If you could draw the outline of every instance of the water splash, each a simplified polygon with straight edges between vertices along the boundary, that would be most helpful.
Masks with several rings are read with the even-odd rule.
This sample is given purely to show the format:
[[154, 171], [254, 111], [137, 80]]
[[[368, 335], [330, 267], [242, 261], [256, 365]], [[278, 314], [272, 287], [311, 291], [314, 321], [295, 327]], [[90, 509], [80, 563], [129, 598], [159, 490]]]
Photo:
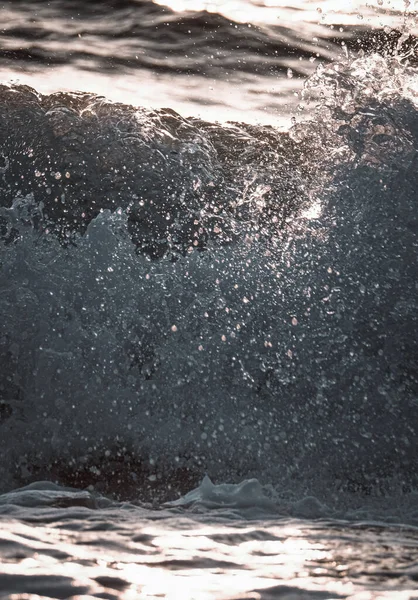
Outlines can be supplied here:
[[[0, 311], [2, 486], [6, 489], [17, 483], [45, 477], [129, 496], [171, 498], [197, 484], [205, 471], [217, 482], [254, 477], [300, 494], [313, 491], [328, 502], [345, 490], [367, 493], [411, 490], [416, 481], [415, 447], [417, 415], [416, 330], [416, 193], [417, 111], [413, 94], [415, 70], [398, 60], [372, 56], [321, 71], [307, 84], [307, 95], [324, 89], [324, 98], [313, 122], [295, 126], [288, 136], [270, 128], [236, 125], [224, 127], [181, 118], [173, 113], [140, 111], [84, 97], [40, 97], [23, 88], [4, 90], [3, 107], [8, 106], [8, 134], [3, 139], [2, 222]], [[40, 126], [51, 123], [39, 139], [32, 138], [21, 116], [35, 107]], [[193, 242], [206, 229], [211, 231], [199, 248]]]

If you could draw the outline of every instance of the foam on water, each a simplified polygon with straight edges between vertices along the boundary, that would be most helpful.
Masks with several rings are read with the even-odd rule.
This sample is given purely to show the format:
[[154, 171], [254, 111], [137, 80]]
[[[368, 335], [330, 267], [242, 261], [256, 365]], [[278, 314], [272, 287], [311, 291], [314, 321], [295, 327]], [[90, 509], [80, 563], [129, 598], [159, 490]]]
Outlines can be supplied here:
[[[321, 70], [307, 84], [305, 102], [322, 96], [317, 117], [309, 124], [293, 126], [290, 137], [271, 128], [236, 126], [215, 127], [166, 113], [139, 111], [99, 101], [62, 95], [38, 101], [30, 89], [3, 89], [2, 120], [9, 125], [3, 143], [0, 276], [1, 490], [41, 478], [138, 499], [171, 500], [197, 486], [206, 472], [216, 484], [258, 478], [237, 488], [219, 489], [207, 480], [185, 502], [219, 500], [225, 494], [270, 506], [288, 500], [291, 512], [303, 496], [315, 495], [318, 499], [303, 500], [299, 511], [320, 516], [358, 495], [412, 496], [417, 480], [417, 397], [416, 224], [418, 123], [416, 70], [400, 59], [369, 56]], [[51, 124], [55, 137], [34, 138], [21, 116], [32, 102], [38, 102], [38, 128]], [[89, 163], [101, 142], [109, 151]]]

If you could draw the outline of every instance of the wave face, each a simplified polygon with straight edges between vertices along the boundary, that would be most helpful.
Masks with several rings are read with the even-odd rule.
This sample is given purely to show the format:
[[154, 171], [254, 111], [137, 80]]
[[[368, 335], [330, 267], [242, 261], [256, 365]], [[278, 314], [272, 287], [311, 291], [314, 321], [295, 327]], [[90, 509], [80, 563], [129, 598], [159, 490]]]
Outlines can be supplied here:
[[398, 58], [387, 59], [374, 55], [320, 69], [306, 85], [305, 102], [321, 97], [316, 118], [283, 134], [271, 127], [211, 124], [181, 117], [172, 111], [149, 111], [108, 103], [91, 95], [69, 94], [42, 96], [28, 87], [2, 86], [0, 98], [1, 139], [0, 352], [0, 478], [2, 491], [43, 478], [73, 485], [90, 485], [123, 497], [174, 497], [208, 474], [215, 482], [254, 477], [283, 489], [305, 489], [327, 498], [346, 489], [366, 493], [405, 492], [417, 484], [417, 218], [416, 214], [418, 126], [416, 70]]

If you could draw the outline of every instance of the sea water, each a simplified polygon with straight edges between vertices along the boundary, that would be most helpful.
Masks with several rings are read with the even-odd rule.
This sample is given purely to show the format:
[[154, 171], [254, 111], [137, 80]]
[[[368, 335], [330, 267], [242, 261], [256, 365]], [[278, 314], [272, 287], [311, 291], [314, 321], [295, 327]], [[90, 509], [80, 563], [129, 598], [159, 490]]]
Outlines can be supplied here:
[[[277, 59], [283, 73], [260, 74], [259, 85], [276, 78], [295, 116], [286, 130], [277, 126], [277, 106], [262, 109], [272, 120], [267, 126], [250, 110], [247, 120], [216, 124], [189, 100], [191, 118], [170, 109], [115, 103], [84, 90], [40, 93], [45, 81], [28, 63], [37, 52], [48, 80], [59, 62], [84, 74], [98, 58], [74, 56], [80, 27], [96, 26], [95, 50], [114, 27], [115, 44], [106, 60], [116, 60], [121, 25], [129, 22], [129, 40], [144, 44], [155, 27], [158, 35], [148, 54], [155, 58], [165, 42], [176, 43], [188, 21], [201, 28], [199, 61], [208, 65], [207, 48], [224, 40], [204, 28], [215, 18], [220, 30], [231, 17], [229, 4], [220, 13], [175, 13], [151, 3], [94, 3], [83, 13], [60, 3], [42, 3], [28, 15], [17, 2], [2, 9], [11, 15], [5, 37], [26, 39], [25, 56], [4, 52], [4, 69], [14, 68], [36, 88], [5, 82], [0, 89], [1, 148], [0, 215], [0, 596], [6, 598], [285, 598], [415, 598], [418, 576], [417, 416], [417, 202], [418, 90], [412, 9], [375, 8], [381, 19], [400, 19], [400, 29], [380, 32], [378, 22], [368, 23], [366, 51], [352, 48], [337, 56], [336, 41], [324, 42], [320, 61], [304, 43], [292, 46], [313, 67], [307, 81]], [[260, 36], [264, 41], [272, 11], [281, 7], [266, 7], [264, 24], [254, 21], [255, 37], [239, 35], [255, 78]], [[249, 93], [241, 52], [232, 54], [237, 77], [232, 86]], [[222, 64], [205, 77], [226, 81], [228, 65]], [[300, 86], [290, 103], [286, 85], [295, 78]], [[176, 26], [172, 39], [157, 28]], [[318, 11], [321, 32], [331, 31]], [[178, 72], [183, 98], [188, 93]], [[348, 11], [337, 18], [352, 22]], [[168, 57], [164, 64], [177, 77]], [[120, 76], [131, 68], [120, 63]], [[307, 32], [313, 25], [307, 10]]]

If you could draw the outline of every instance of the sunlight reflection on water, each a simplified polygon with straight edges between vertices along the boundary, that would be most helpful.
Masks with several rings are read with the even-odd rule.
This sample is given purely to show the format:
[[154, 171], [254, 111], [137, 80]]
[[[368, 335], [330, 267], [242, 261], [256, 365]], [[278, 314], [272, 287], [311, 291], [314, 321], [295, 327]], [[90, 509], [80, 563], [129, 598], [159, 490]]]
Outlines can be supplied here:
[[[311, 75], [321, 60], [344, 60], [349, 56], [344, 40], [349, 38], [354, 27], [381, 29], [385, 27], [415, 32], [414, 11], [415, 3], [398, 0], [374, 0], [367, 4], [359, 0], [306, 2], [277, 0], [254, 2], [247, 0], [156, 0], [160, 4], [178, 12], [186, 11], [183, 32], [181, 15], [176, 17], [163, 11], [148, 22], [142, 13], [142, 5], [129, 9], [128, 13], [115, 16], [114, 30], [108, 12], [102, 11], [91, 21], [79, 14], [77, 18], [57, 1], [47, 10], [44, 6], [29, 19], [31, 13], [9, 3], [3, 8], [2, 59], [0, 66], [0, 79], [29, 85], [43, 93], [81, 90], [105, 96], [113, 101], [152, 108], [170, 107], [184, 116], [195, 116], [211, 121], [232, 121], [266, 124], [288, 128], [292, 114], [296, 113], [305, 77]], [[218, 14], [211, 19], [203, 15], [194, 22], [195, 12], [203, 10]], [[126, 21], [127, 33], [121, 24]], [[232, 22], [222, 20], [221, 15]]]
[[351, 526], [343, 522], [315, 523], [280, 520], [271, 521], [235, 522], [219, 515], [194, 517], [193, 521], [179, 515], [161, 519], [158, 512], [144, 514], [134, 509], [113, 513], [106, 511], [81, 511], [77, 518], [66, 518], [66, 510], [61, 510], [62, 518], [56, 518], [53, 526], [42, 526], [42, 509], [28, 517], [37, 520], [33, 525], [3, 520], [0, 538], [0, 557], [2, 561], [1, 589], [22, 593], [29, 591], [49, 595], [52, 588], [60, 598], [102, 593], [111, 590], [111, 597], [123, 600], [138, 598], [158, 598], [191, 600], [252, 598], [262, 600], [271, 598], [302, 599], [314, 597], [365, 600], [390, 598], [398, 600], [416, 598], [414, 580], [418, 555], [417, 533], [415, 529], [385, 528], [370, 524]]
[[[325, 24], [337, 22], [341, 25], [358, 24], [360, 20], [366, 23], [378, 19], [382, 25], [397, 26], [394, 22], [394, 12], [400, 13], [398, 26], [402, 21], [404, 11], [414, 13], [416, 0], [372, 0], [368, 2], [361, 0], [319, 0], [315, 1], [307, 0], [264, 0], [257, 1], [245, 0], [156, 0], [159, 4], [167, 6], [176, 11], [203, 11], [219, 13], [238, 22], [261, 23], [272, 25], [291, 23], [297, 23], [302, 29], [316, 23]], [[301, 11], [303, 11], [303, 19], [301, 19]]]
[[59, 66], [49, 70], [22, 72], [12, 76], [10, 70], [0, 68], [0, 80], [34, 87], [38, 92], [46, 94], [62, 91], [72, 92], [79, 90], [103, 96], [112, 101], [153, 109], [169, 107], [184, 116], [197, 116], [207, 120], [220, 122], [233, 121], [266, 124], [287, 128], [291, 121], [291, 112], [294, 108], [292, 96], [303, 88], [303, 79], [277, 79], [247, 76], [246, 86], [247, 93], [243, 93], [243, 88], [232, 79], [227, 81], [211, 79], [197, 76], [156, 74], [148, 71], [125, 71], [120, 75], [107, 76], [99, 71], [95, 72], [79, 70], [71, 66]]

